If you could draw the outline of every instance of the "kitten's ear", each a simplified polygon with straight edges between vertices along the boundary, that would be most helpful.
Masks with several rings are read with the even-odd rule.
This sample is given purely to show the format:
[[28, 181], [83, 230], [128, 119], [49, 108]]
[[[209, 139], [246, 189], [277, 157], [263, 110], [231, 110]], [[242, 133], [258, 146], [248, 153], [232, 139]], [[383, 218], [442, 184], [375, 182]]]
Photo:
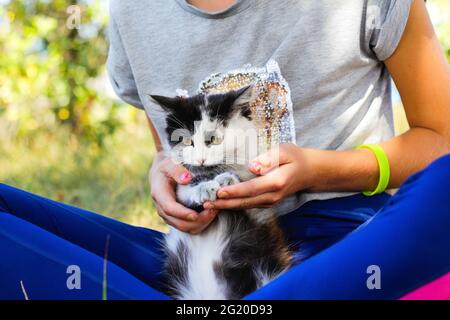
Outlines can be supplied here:
[[253, 85], [249, 85], [235, 91], [236, 97], [234, 104], [235, 105], [244, 105], [249, 104], [252, 100], [253, 96], [254, 86]]
[[169, 97], [158, 95], [148, 95], [149, 100], [153, 103], [160, 105], [165, 111], [170, 112], [174, 110], [176, 108], [179, 103], [179, 98], [177, 97]]

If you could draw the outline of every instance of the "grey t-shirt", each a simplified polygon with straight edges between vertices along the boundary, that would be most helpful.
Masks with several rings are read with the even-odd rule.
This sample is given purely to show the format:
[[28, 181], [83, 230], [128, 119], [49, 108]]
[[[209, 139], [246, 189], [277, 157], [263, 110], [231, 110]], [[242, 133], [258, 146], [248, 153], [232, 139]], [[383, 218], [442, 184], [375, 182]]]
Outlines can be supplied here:
[[[211, 74], [228, 72], [249, 64], [255, 67], [262, 67], [269, 61], [276, 61], [283, 77], [290, 86], [297, 146], [333, 150], [350, 149], [365, 143], [377, 143], [394, 136], [393, 119], [390, 92], [390, 77], [383, 62], [394, 52], [400, 40], [408, 18], [411, 0], [240, 0], [224, 11], [212, 13], [202, 11], [182, 0], [110, 0], [110, 51], [107, 65], [112, 85], [116, 92], [125, 102], [145, 110], [152, 119], [160, 136], [164, 139], [163, 121], [157, 120], [156, 106], [145, 97], [149, 94], [176, 95], [178, 89], [186, 90], [190, 94], [197, 92], [200, 82]], [[299, 193], [284, 201], [278, 208], [280, 214], [286, 213], [313, 199], [325, 199], [348, 195], [349, 193]]]

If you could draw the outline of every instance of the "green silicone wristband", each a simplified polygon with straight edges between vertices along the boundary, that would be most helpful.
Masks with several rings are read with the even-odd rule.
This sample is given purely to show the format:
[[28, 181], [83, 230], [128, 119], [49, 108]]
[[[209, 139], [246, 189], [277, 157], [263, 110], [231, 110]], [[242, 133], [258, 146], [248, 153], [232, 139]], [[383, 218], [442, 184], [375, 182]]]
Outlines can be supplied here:
[[385, 152], [378, 144], [370, 144], [368, 145], [360, 145], [357, 149], [365, 148], [371, 150], [374, 154], [377, 160], [379, 169], [379, 181], [377, 186], [374, 191], [366, 191], [362, 193], [366, 196], [372, 196], [384, 192], [387, 188], [389, 183], [390, 177], [390, 166], [389, 161]]

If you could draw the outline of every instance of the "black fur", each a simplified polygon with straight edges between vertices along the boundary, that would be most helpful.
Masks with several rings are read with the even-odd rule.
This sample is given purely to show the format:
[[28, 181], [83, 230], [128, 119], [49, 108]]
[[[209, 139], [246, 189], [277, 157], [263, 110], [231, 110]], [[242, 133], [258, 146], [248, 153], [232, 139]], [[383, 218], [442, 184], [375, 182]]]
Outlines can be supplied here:
[[[235, 112], [239, 112], [246, 118], [251, 119], [251, 113], [250, 106], [246, 104], [235, 105], [235, 101], [250, 88], [245, 87], [236, 91], [231, 91], [224, 94], [216, 94], [208, 95], [207, 104], [205, 106], [205, 94], [200, 94], [190, 97], [168, 97], [157, 95], [150, 95], [150, 97], [160, 105], [168, 114], [166, 118], [166, 132], [168, 137], [171, 137], [173, 132], [178, 129], [187, 129], [190, 135], [194, 135], [194, 125], [195, 121], [200, 121], [202, 116], [203, 110], [211, 119], [220, 119], [226, 128], [228, 122]], [[172, 147], [181, 142], [181, 138], [177, 141], [173, 141], [169, 138], [169, 143]]]
[[191, 135], [194, 133], [194, 123], [201, 120], [201, 107], [204, 103], [204, 95], [200, 94], [195, 96], [187, 98], [181, 97], [173, 97], [173, 98], [155, 95], [150, 95], [168, 114], [166, 118], [166, 132], [169, 139], [169, 143], [172, 147], [182, 141], [172, 141], [171, 137], [173, 132], [178, 129], [187, 129]]
[[208, 96], [208, 100], [207, 113], [211, 120], [217, 119], [223, 122], [225, 127], [227, 126], [228, 122], [235, 112], [240, 112], [242, 116], [251, 119], [251, 113], [250, 106], [247, 104], [235, 105], [235, 101], [250, 87], [245, 87], [236, 91], [231, 91], [225, 94], [217, 94]]
[[176, 291], [176, 283], [185, 283], [187, 280], [187, 276], [186, 267], [188, 263], [189, 253], [185, 244], [179, 241], [175, 255], [173, 252], [166, 250], [165, 253], [165, 264], [161, 279], [160, 280], [160, 290], [164, 292], [170, 296], [175, 296], [177, 292]]
[[261, 271], [270, 275], [277, 275], [287, 268], [291, 262], [290, 254], [284, 241], [283, 236], [275, 221], [270, 221], [266, 223], [262, 224], [257, 223], [247, 215], [245, 211], [232, 211], [228, 210], [220, 213], [220, 218], [226, 220], [230, 237], [229, 244], [225, 249], [222, 255], [222, 262], [215, 265], [216, 274], [224, 280], [228, 285], [227, 299], [239, 299], [255, 290], [262, 285], [259, 281], [255, 272], [255, 268], [260, 268]]

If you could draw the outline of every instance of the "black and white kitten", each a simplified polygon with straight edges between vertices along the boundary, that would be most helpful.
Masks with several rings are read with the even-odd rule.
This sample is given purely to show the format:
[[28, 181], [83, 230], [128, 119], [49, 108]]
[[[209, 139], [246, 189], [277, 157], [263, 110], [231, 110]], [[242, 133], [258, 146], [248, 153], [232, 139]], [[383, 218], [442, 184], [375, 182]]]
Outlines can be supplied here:
[[[166, 259], [163, 280], [164, 290], [171, 296], [177, 299], [238, 299], [250, 293], [278, 276], [290, 266], [292, 258], [282, 232], [276, 222], [275, 214], [269, 209], [253, 209], [249, 210], [221, 210], [207, 229], [198, 235], [191, 235], [172, 228], [165, 238], [165, 247]], [[247, 87], [236, 91], [231, 91], [225, 94], [200, 94], [190, 97], [176, 97], [150, 96], [166, 113], [166, 131], [172, 151], [172, 155], [192, 172], [193, 178], [189, 185], [178, 185], [177, 190], [178, 202], [200, 211], [205, 201], [216, 199], [217, 190], [222, 186], [234, 184], [253, 178], [247, 168], [249, 143], [256, 143], [244, 138], [243, 133], [256, 132], [250, 109], [252, 87]]]

